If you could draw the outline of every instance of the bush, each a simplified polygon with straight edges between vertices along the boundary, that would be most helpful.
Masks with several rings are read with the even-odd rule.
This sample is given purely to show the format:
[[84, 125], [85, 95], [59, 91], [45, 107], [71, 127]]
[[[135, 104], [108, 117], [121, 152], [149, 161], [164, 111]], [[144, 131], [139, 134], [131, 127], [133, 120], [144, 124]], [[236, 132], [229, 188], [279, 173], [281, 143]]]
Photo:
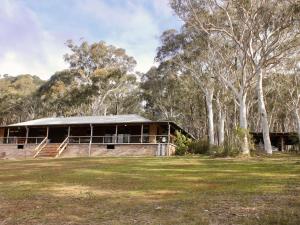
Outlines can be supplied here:
[[175, 145], [176, 145], [176, 149], [175, 154], [178, 155], [184, 155], [188, 153], [189, 146], [191, 142], [191, 139], [188, 138], [184, 135], [177, 131], [176, 130], [175, 136], [176, 134]]
[[249, 135], [248, 131], [243, 130], [243, 129], [238, 128], [234, 130], [234, 131], [230, 136], [226, 138], [224, 144], [221, 146], [214, 145], [210, 145], [207, 140], [202, 140], [191, 142], [190, 146], [189, 147], [189, 153], [194, 154], [204, 154], [211, 155], [217, 157], [225, 157], [229, 156], [231, 157], [235, 157], [239, 155], [241, 151], [241, 147], [243, 142], [243, 138], [246, 131], [246, 135], [248, 135], [249, 148], [251, 149], [255, 148], [252, 141], [252, 137]]
[[235, 157], [239, 155], [240, 154], [240, 150], [236, 146], [232, 145], [227, 141], [226, 140], [223, 146], [216, 146], [216, 150], [214, 154], [214, 156], [219, 157], [227, 157], [227, 156], [231, 157]]
[[224, 144], [221, 146], [214, 145], [210, 145], [206, 139], [196, 141], [192, 141], [177, 131], [176, 135], [176, 139], [175, 144], [177, 145], [176, 150], [176, 155], [184, 155], [188, 153], [191, 154], [205, 154], [214, 156], [219, 157], [228, 157], [226, 156], [234, 157], [238, 156], [241, 152], [241, 148], [243, 141], [244, 134], [248, 135], [248, 139], [250, 151], [254, 149], [254, 143], [251, 136], [248, 131], [240, 128], [236, 128], [230, 136], [226, 138]]
[[241, 128], [236, 128], [230, 136], [226, 138], [224, 144], [220, 150], [215, 154], [215, 156], [220, 157], [225, 157], [227, 156], [234, 157], [238, 156], [241, 152], [242, 151], [241, 147], [243, 143], [244, 135], [247, 135], [248, 137], [248, 142], [250, 150], [251, 150], [255, 149], [254, 144], [252, 137], [247, 130], [245, 130]]
[[194, 141], [190, 143], [188, 152], [192, 154], [205, 154], [209, 153], [211, 147], [207, 140], [200, 140], [198, 141]]

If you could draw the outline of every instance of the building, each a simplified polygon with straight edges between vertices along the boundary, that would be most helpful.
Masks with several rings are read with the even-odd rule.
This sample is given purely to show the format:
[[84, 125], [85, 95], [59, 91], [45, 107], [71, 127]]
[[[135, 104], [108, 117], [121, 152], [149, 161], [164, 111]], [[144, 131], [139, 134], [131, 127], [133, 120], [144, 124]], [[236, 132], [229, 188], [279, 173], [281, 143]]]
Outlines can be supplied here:
[[169, 156], [174, 154], [175, 150], [174, 139], [175, 141], [175, 131], [177, 130], [188, 136], [193, 137], [191, 135], [175, 123], [170, 121], [152, 121], [138, 115], [98, 116], [68, 117], [44, 118], [0, 127], [0, 158], [17, 158], [58, 157], [76, 157], [99, 156]]
[[[282, 151], [282, 152], [286, 151], [295, 150], [299, 149], [299, 145], [298, 134], [294, 132], [270, 132], [270, 140], [273, 147], [273, 150], [278, 151]], [[261, 132], [251, 132], [253, 133], [249, 133], [252, 135], [254, 143], [259, 147], [263, 148], [263, 133]]]

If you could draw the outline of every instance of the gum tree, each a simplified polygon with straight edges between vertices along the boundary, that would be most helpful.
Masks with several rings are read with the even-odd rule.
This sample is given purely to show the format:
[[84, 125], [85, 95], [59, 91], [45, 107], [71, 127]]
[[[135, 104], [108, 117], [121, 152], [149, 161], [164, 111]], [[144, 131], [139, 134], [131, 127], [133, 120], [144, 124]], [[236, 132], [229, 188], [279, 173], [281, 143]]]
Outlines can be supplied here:
[[[263, 131], [264, 145], [265, 151], [270, 154], [272, 153], [272, 148], [269, 135], [268, 115], [266, 110], [263, 85], [263, 80], [268, 71], [280, 64], [281, 60], [299, 50], [299, 22], [300, 4], [298, 0], [282, 1], [275, 0], [267, 1], [256, 0], [250, 1], [218, 0], [171, 0], [171, 6], [175, 11], [189, 26], [194, 28], [196, 32], [202, 32], [223, 38], [223, 43], [232, 47], [236, 50], [237, 69], [239, 70], [240, 92], [238, 92], [236, 86], [221, 77], [224, 82], [230, 87], [235, 94], [239, 96], [240, 112], [240, 126], [247, 130], [247, 124], [246, 113], [246, 107], [247, 87], [255, 78], [256, 91], [258, 102], [259, 113], [261, 118], [261, 126]], [[248, 148], [245, 142], [243, 153], [248, 154]]]

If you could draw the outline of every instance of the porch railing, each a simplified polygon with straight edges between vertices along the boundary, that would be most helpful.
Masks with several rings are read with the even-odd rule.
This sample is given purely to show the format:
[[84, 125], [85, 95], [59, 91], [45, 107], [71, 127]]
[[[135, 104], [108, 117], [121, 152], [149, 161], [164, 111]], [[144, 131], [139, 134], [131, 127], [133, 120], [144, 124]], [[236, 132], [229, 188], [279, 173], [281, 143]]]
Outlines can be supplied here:
[[67, 146], [69, 142], [69, 137], [66, 137], [66, 138], [61, 144], [58, 148], [58, 150], [57, 148], [58, 152], [56, 156], [57, 159], [63, 152], [67, 147]]
[[[137, 144], [164, 143], [168, 143], [168, 136], [166, 135], [117, 135], [114, 135], [110, 136], [70, 136], [69, 139], [69, 143], [72, 144], [90, 144], [88, 143], [95, 144]], [[170, 144], [171, 142], [173, 140], [170, 140]]]
[[[4, 137], [0, 138], [0, 144], [14, 144], [12, 145], [21, 144], [19, 145], [26, 144], [35, 144], [37, 145], [41, 143], [45, 138], [46, 137], [27, 137], [29, 138], [23, 137]], [[27, 138], [27, 143], [26, 141]]]
[[[129, 144], [137, 144], [164, 143], [170, 143], [174, 143], [174, 139], [171, 135], [169, 140], [167, 135], [124, 135], [118, 134], [120, 135], [102, 136], [69, 136], [68, 143], [73, 144]], [[28, 137], [26, 143], [26, 137], [5, 137], [0, 139], [0, 144], [22, 145], [26, 144], [33, 144], [38, 145], [44, 141], [45, 137]]]
[[36, 153], [34, 156], [35, 159], [46, 145], [47, 145], [48, 141], [48, 137], [45, 137], [35, 149]]

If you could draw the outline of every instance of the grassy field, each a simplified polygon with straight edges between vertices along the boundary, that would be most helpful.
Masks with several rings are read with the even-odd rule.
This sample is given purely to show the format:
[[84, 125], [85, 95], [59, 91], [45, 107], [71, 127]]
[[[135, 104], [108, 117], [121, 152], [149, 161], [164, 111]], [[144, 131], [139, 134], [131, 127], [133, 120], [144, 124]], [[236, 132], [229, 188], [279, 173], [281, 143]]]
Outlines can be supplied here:
[[13, 224], [51, 224], [55, 225], [64, 224], [158, 224], [278, 224], [300, 224], [300, 156], [277, 155], [270, 158], [232, 159], [211, 159], [206, 157], [142, 158], [87, 158], [19, 161], [0, 161], [0, 225]]

